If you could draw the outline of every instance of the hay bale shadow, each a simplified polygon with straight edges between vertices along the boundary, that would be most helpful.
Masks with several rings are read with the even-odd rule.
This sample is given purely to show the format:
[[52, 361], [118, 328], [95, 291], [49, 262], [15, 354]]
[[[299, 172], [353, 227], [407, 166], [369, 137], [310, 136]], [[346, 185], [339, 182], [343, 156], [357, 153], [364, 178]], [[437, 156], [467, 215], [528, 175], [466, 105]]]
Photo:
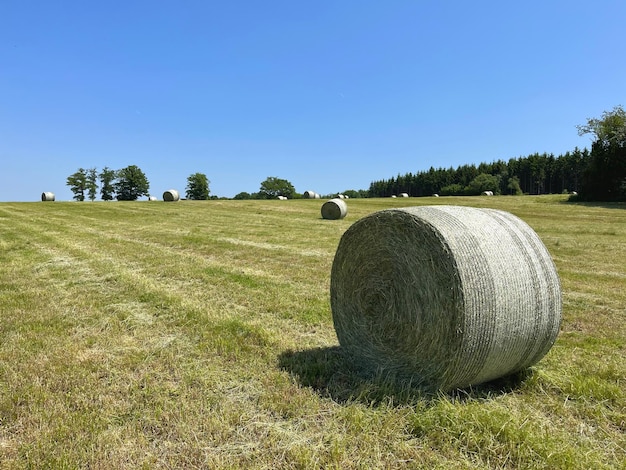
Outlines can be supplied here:
[[454, 401], [465, 401], [473, 399], [487, 399], [518, 391], [523, 384], [534, 375], [531, 368], [485, 383], [463, 389], [458, 389], [445, 393], [422, 388], [406, 382], [401, 382], [381, 376], [376, 377], [368, 376], [353, 366], [352, 362], [344, 353], [341, 347], [336, 346], [298, 351], [287, 350], [279, 355], [279, 367], [290, 374], [302, 385], [316, 391], [320, 396], [329, 398], [339, 403], [359, 402], [370, 406], [394, 404], [400, 406], [431, 400], [445, 396]]

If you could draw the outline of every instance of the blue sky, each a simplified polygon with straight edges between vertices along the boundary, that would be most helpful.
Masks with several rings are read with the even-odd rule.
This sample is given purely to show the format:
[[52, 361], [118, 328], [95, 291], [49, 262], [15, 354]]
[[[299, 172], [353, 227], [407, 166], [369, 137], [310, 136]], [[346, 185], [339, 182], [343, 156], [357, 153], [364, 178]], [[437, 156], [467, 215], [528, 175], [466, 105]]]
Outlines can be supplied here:
[[120, 168], [137, 164], [145, 173], [155, 196], [170, 188], [184, 192], [189, 174], [199, 172], [208, 175], [212, 195], [231, 197], [242, 191], [255, 192], [268, 175], [288, 179], [299, 193], [309, 189], [324, 194], [369, 187], [370, 182], [409, 172], [524, 156], [535, 152], [561, 154], [576, 147], [590, 147], [590, 136], [578, 136], [575, 126], [620, 104], [626, 105], [626, 66], [623, 29], [626, 19], [626, 4], [623, 0], [569, 1], [531, 0], [526, 2], [405, 0], [369, 1], [163, 1], [59, 1], [5, 0], [0, 5], [0, 201], [38, 201], [43, 191], [53, 191], [59, 201], [72, 199], [65, 179], [79, 168]]

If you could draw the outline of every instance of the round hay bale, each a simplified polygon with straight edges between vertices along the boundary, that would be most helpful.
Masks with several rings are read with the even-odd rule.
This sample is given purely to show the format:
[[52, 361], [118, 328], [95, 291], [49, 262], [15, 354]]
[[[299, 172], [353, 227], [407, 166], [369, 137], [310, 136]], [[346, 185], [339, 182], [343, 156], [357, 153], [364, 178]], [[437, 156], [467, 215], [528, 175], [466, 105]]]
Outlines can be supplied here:
[[401, 197], [407, 198], [409, 197], [408, 193], [401, 193], [400, 196]]
[[536, 363], [547, 353], [556, 339], [560, 326], [562, 305], [559, 279], [552, 259], [536, 233], [522, 220], [505, 211], [443, 205], [392, 209], [376, 212], [357, 221], [342, 236], [332, 265], [330, 290], [333, 321], [340, 344], [353, 359], [358, 368], [371, 375], [382, 374], [388, 378], [406, 381], [425, 389], [450, 390], [484, 382], [522, 370]]
[[314, 199], [319, 198], [319, 196], [316, 192], [308, 190], [303, 193], [303, 198], [308, 199]]
[[41, 196], [41, 200], [45, 202], [50, 201], [55, 201], [55, 194], [51, 192], [43, 192]]
[[395, 198], [398, 196], [394, 195], [391, 195], [391, 198]]
[[484, 191], [483, 190], [482, 195], [489, 196], [493, 196], [493, 192], [491, 191]]
[[435, 193], [434, 192], [433, 197], [439, 197], [439, 194]]
[[321, 208], [321, 212], [322, 218], [327, 219], [333, 220], [342, 219], [347, 215], [347, 205], [344, 200], [336, 198], [327, 201], [323, 204]]
[[157, 198], [154, 196], [149, 196], [148, 199], [148, 201], [157, 201]]
[[180, 196], [178, 191], [174, 189], [166, 190], [163, 194], [163, 201], [172, 202], [178, 201], [180, 200]]

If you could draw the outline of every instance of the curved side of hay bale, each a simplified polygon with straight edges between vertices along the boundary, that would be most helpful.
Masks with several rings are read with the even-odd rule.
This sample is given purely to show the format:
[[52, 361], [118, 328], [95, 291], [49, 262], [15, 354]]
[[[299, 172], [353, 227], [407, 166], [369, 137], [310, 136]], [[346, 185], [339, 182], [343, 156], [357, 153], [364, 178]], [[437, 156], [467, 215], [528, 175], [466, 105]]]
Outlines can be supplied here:
[[308, 199], [315, 199], [317, 193], [313, 192], [315, 191], [308, 190], [303, 193], [303, 198]]
[[41, 196], [41, 200], [45, 202], [48, 201], [55, 201], [55, 194], [51, 192], [43, 192]]
[[180, 195], [178, 191], [174, 189], [169, 189], [171, 190], [166, 190], [163, 194], [163, 201], [172, 202], [179, 201], [180, 199]]
[[157, 198], [154, 196], [149, 196], [148, 199], [148, 201], [157, 201]]
[[344, 200], [335, 198], [325, 202], [321, 208], [321, 212], [322, 218], [326, 219], [333, 220], [343, 219], [347, 214], [347, 205]]
[[533, 365], [547, 353], [556, 339], [560, 326], [562, 305], [559, 279], [550, 255], [535, 232], [519, 218], [499, 210], [449, 206], [425, 206], [379, 211], [358, 221], [345, 232], [337, 249], [331, 272], [331, 303], [334, 325], [340, 343], [361, 370], [371, 374], [382, 373], [391, 378], [406, 380], [424, 388], [445, 390], [466, 387], [510, 374]]
[[400, 196], [401, 197], [407, 198], [409, 197], [408, 193], [401, 193]]

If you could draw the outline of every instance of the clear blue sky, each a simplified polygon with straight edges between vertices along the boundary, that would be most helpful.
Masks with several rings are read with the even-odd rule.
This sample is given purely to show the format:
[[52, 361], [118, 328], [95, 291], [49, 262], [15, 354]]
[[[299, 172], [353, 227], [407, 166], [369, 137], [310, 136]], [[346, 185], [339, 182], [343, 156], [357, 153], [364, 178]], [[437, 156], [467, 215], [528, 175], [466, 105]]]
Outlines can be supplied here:
[[72, 199], [65, 179], [79, 168], [140, 166], [149, 180], [151, 193], [159, 197], [170, 187], [184, 193], [188, 175], [198, 172], [208, 175], [212, 195], [231, 197], [242, 191], [255, 192], [268, 175], [290, 180], [298, 192], [311, 190], [324, 194], [351, 189], [367, 189], [372, 181], [421, 170], [524, 156], [536, 152], [560, 153], [590, 146], [590, 136], [579, 137], [575, 126], [620, 104], [626, 105], [626, 68], [624, 32], [626, 1], [532, 0], [523, 2], [419, 0], [217, 1], [128, 1], [4, 0], [0, 5], [0, 201], [38, 201], [43, 191], [53, 191], [59, 201]]

